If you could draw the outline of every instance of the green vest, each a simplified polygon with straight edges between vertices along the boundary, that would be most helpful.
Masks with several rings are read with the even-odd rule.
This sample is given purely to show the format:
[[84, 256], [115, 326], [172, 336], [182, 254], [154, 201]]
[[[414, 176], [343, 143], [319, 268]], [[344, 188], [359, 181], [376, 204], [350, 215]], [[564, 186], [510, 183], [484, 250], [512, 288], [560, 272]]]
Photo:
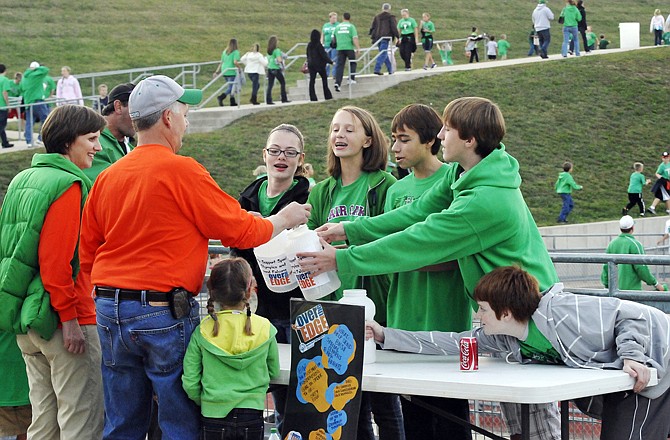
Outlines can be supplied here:
[[[43, 338], [50, 339], [58, 324], [59, 320], [50, 303], [49, 293], [45, 291], [40, 274], [38, 251], [40, 235], [47, 212], [52, 203], [77, 182], [81, 183], [82, 194], [81, 203], [82, 208], [91, 185], [90, 181], [77, 166], [60, 154], [35, 154], [30, 168], [19, 173], [11, 182], [5, 196], [0, 213], [0, 330], [18, 334], [25, 334], [32, 328]], [[79, 270], [78, 250], [75, 250], [71, 262], [74, 278]]]

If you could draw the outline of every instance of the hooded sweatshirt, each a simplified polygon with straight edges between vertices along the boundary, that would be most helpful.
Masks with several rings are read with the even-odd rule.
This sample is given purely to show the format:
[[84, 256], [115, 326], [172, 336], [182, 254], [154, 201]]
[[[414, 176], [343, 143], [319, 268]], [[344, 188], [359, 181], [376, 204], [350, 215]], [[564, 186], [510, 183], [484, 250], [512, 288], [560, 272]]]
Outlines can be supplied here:
[[[618, 264], [618, 288], [622, 290], [642, 290], [642, 281], [651, 286], [655, 286], [657, 281], [646, 264]], [[606, 254], [624, 254], [645, 255], [644, 248], [641, 243], [634, 238], [632, 234], [626, 233], [622, 233], [609, 244], [606, 250]], [[601, 275], [601, 281], [606, 288], [609, 284], [609, 274], [607, 264], [604, 264]]]
[[554, 19], [554, 13], [543, 3], [539, 3], [536, 7], [532, 14], [532, 20], [536, 31], [546, 30], [550, 28], [550, 21]]
[[240, 310], [225, 310], [216, 313], [220, 327], [217, 337], [212, 335], [214, 322], [211, 316], [206, 317], [193, 333], [184, 360], [183, 387], [187, 394], [200, 407], [203, 417], [224, 418], [233, 408], [264, 409], [266, 395], [270, 380], [279, 374], [279, 356], [277, 343], [275, 338], [276, 330], [267, 319], [252, 314], [252, 330], [254, 334], [250, 336], [245, 333], [246, 314]]
[[[634, 360], [657, 370], [659, 384], [644, 390], [639, 394], [654, 400], [670, 388], [670, 377], [667, 373], [670, 362], [670, 317], [658, 309], [633, 302], [611, 297], [596, 297], [563, 292], [563, 283], [558, 283], [545, 293], [531, 318], [540, 332], [559, 354], [564, 364], [573, 368], [598, 369], [623, 369], [623, 359]], [[519, 339], [508, 335], [486, 335], [482, 328], [460, 333], [448, 332], [411, 332], [387, 328], [383, 331], [386, 338], [382, 348], [417, 353], [451, 355], [459, 353], [460, 337], [471, 336], [477, 337], [479, 352], [498, 353], [504, 357], [508, 354], [517, 362], [528, 363], [532, 361], [522, 357]]]
[[521, 183], [518, 162], [505, 151], [505, 145], [501, 145], [466, 173], [457, 163], [453, 163], [443, 179], [413, 203], [373, 218], [361, 218], [344, 226], [351, 247], [336, 251], [338, 273], [365, 275], [372, 275], [408, 271], [443, 262], [457, 260], [468, 293], [472, 294], [476, 284], [483, 275], [498, 267], [518, 264], [537, 278], [542, 289], [548, 288], [558, 280], [557, 274], [532, 216], [519, 189]]
[[24, 73], [20, 84], [20, 88], [23, 98], [24, 104], [31, 104], [37, 101], [45, 99], [45, 90], [43, 84], [50, 69], [44, 66], [40, 66], [33, 69], [27, 69]]

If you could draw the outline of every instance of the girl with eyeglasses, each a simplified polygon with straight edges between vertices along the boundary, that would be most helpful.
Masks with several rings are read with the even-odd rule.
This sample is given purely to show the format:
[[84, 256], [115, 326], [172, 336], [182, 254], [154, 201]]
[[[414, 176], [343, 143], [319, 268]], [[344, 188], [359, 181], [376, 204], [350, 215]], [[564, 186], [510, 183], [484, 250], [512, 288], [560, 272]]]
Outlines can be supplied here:
[[[302, 134], [294, 125], [282, 124], [270, 130], [263, 153], [263, 158], [267, 171], [266, 175], [253, 181], [241, 194], [238, 200], [242, 208], [252, 212], [256, 212], [265, 217], [275, 214], [291, 202], [306, 203], [309, 193], [309, 181], [303, 175], [304, 155], [304, 139]], [[278, 343], [290, 343], [290, 298], [303, 298], [299, 288], [280, 294], [272, 292], [266, 285], [252, 249], [231, 249], [231, 254], [245, 259], [251, 266], [256, 280], [258, 280], [258, 305], [257, 314], [266, 318], [278, 329], [276, 337]], [[278, 428], [281, 428], [282, 413], [287, 395], [285, 386], [273, 386], [271, 390], [277, 411], [276, 416]]]
[[[352, 221], [361, 216], [376, 216], [383, 212], [387, 190], [396, 180], [391, 174], [385, 171], [389, 149], [388, 141], [372, 114], [365, 110], [354, 106], [347, 106], [338, 110], [331, 121], [328, 142], [327, 164], [329, 177], [312, 188], [308, 201], [313, 207], [308, 224], [309, 229], [314, 229], [328, 222]], [[374, 413], [375, 420], [380, 429], [380, 440], [405, 440], [403, 422], [398, 395], [364, 392], [358, 426], [358, 439], [371, 440], [375, 438], [372, 429], [370, 413]], [[342, 283], [341, 289], [322, 299], [339, 300], [344, 289], [364, 288], [377, 307], [375, 319], [386, 322], [386, 305], [391, 275], [358, 277], [338, 274]]]

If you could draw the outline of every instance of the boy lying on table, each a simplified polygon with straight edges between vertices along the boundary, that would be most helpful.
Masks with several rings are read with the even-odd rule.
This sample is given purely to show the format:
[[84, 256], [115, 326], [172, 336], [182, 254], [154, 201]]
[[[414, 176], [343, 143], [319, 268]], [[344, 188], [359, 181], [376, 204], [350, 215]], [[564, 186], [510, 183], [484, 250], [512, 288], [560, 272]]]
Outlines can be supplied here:
[[[633, 302], [610, 297], [594, 297], [563, 292], [561, 283], [556, 284], [546, 292], [540, 293], [536, 279], [519, 267], [500, 267], [483, 276], [475, 288], [474, 297], [480, 307], [477, 313], [482, 327], [466, 332], [415, 332], [382, 327], [374, 321], [366, 322], [366, 338], [372, 338], [384, 348], [414, 353], [452, 355], [459, 353], [459, 339], [465, 336], [476, 336], [480, 352], [497, 353], [522, 363], [534, 362], [560, 364], [575, 368], [602, 369], [622, 369], [636, 380], [633, 390], [602, 395], [602, 440], [623, 439], [666, 440], [670, 431], [670, 376], [667, 372], [670, 361], [670, 318], [658, 309]], [[656, 369], [659, 381], [657, 386], [646, 388], [650, 378], [649, 366]]]

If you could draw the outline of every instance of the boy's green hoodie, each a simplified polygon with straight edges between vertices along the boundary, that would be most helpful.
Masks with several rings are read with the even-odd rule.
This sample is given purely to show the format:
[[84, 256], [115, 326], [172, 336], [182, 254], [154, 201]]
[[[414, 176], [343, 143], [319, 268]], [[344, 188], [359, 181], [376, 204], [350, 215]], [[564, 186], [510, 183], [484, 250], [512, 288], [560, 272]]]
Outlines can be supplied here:
[[521, 183], [518, 162], [506, 152], [503, 143], [466, 173], [457, 163], [452, 164], [444, 179], [415, 202], [374, 218], [362, 218], [344, 225], [351, 247], [336, 251], [338, 272], [368, 275], [415, 270], [425, 266], [457, 259], [468, 293], [472, 295], [475, 285], [483, 275], [498, 267], [517, 264], [537, 278], [541, 289], [545, 290], [558, 281], [557, 274], [532, 216], [519, 189]]
[[559, 173], [555, 186], [556, 193], [561, 194], [571, 194], [573, 189], [577, 190], [581, 190], [583, 187], [577, 184], [576, 183], [570, 172], [564, 172]]
[[43, 100], [45, 98], [45, 94], [43, 82], [49, 71], [49, 68], [44, 66], [40, 66], [33, 69], [28, 69], [24, 72], [23, 77], [20, 83], [20, 88], [23, 98], [24, 104], [31, 104], [39, 100]]
[[210, 316], [206, 317], [192, 334], [184, 360], [183, 387], [189, 397], [201, 407], [201, 414], [206, 417], [224, 418], [233, 408], [264, 409], [266, 395], [270, 380], [279, 374], [279, 358], [275, 327], [265, 318], [252, 314], [252, 330], [254, 335], [249, 336], [243, 333], [247, 315], [243, 312], [226, 310], [216, 313], [220, 327], [217, 337], [212, 336], [214, 321]]

